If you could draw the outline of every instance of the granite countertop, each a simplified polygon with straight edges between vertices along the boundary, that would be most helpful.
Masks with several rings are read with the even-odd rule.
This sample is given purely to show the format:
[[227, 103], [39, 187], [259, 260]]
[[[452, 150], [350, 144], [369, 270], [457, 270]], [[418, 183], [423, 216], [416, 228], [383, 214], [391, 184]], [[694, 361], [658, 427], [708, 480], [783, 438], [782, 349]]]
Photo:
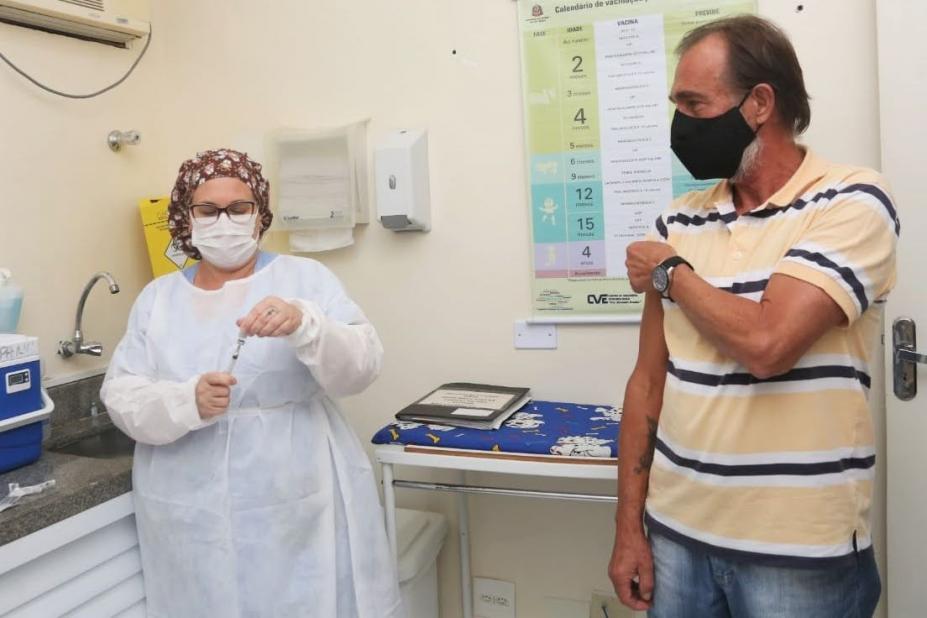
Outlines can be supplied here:
[[[126, 455], [109, 459], [102, 459], [52, 452], [48, 450], [99, 433], [113, 426], [110, 419], [98, 402], [102, 375], [48, 389], [56, 405], [47, 433], [41, 458], [33, 464], [0, 474], [0, 496], [6, 496], [8, 483], [18, 483], [22, 488], [54, 479], [57, 485], [38, 494], [23, 497], [12, 507], [0, 513], [0, 546], [20, 538], [114, 498], [131, 491], [132, 455]], [[93, 405], [99, 410], [97, 415], [89, 416]]]

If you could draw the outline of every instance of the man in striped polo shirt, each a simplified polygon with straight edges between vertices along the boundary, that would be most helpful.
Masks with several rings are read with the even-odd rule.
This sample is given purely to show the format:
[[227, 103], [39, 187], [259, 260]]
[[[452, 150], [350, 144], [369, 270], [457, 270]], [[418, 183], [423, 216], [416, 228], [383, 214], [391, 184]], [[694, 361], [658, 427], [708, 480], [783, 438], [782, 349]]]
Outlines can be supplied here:
[[626, 264], [634, 290], [646, 293], [637, 364], [627, 385], [620, 439], [619, 492], [615, 546], [609, 572], [622, 603], [656, 617], [712, 618], [716, 616], [828, 618], [872, 615], [882, 591], [872, 549], [869, 518], [874, 472], [874, 433], [867, 401], [871, 382], [870, 363], [881, 328], [882, 303], [894, 283], [898, 218], [883, 179], [874, 171], [829, 163], [795, 141], [810, 123], [810, 109], [800, 66], [789, 40], [777, 27], [759, 17], [745, 16], [716, 21], [693, 30], [682, 40], [671, 98], [676, 106], [671, 132], [672, 149], [695, 178], [725, 178], [710, 189], [683, 195], [656, 222], [652, 239], [629, 246]]

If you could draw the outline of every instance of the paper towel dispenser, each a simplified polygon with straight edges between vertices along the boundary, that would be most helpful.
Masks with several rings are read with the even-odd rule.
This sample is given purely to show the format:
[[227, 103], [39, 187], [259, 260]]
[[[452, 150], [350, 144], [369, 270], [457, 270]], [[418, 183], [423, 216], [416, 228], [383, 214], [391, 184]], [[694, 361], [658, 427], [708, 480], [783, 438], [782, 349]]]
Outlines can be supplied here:
[[268, 134], [265, 145], [268, 175], [273, 189], [271, 193], [275, 212], [275, 229], [289, 232], [290, 252], [305, 253], [336, 249], [353, 244], [353, 229], [357, 223], [368, 223], [368, 214], [366, 126], [368, 121], [363, 121], [328, 129], [278, 129]]
[[427, 133], [422, 129], [404, 129], [391, 132], [375, 150], [374, 157], [376, 198], [378, 217], [385, 228], [395, 231], [428, 231], [430, 227], [430, 202], [428, 172]]

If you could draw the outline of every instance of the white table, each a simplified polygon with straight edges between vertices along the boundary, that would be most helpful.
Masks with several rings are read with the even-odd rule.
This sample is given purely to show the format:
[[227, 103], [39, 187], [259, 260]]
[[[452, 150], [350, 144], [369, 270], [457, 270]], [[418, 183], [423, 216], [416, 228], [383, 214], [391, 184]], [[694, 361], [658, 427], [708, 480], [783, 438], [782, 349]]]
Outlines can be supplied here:
[[513, 475], [515, 482], [518, 476], [529, 476], [553, 478], [617, 480], [617, 460], [609, 459], [601, 462], [565, 457], [509, 458], [473, 451], [466, 454], [448, 454], [440, 449], [419, 449], [415, 450], [399, 445], [380, 445], [375, 448], [374, 455], [382, 470], [386, 527], [391, 549], [395, 560], [397, 549], [395, 509], [395, 487], [457, 493], [459, 524], [461, 590], [464, 618], [473, 617], [470, 565], [468, 494], [514, 496], [550, 499], [616, 503], [617, 499], [614, 494], [606, 495], [530, 490], [508, 487], [490, 487], [467, 484], [465, 473], [463, 485], [400, 480], [395, 478], [394, 466], [405, 466]]

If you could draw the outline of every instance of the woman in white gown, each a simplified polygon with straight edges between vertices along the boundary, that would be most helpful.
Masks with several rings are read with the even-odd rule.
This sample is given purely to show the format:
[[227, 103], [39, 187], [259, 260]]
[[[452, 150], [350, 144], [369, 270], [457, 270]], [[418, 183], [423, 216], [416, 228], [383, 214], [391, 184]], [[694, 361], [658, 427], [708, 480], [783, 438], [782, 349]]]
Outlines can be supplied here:
[[[294, 616], [318, 618], [391, 618], [401, 616], [395, 565], [391, 559], [371, 467], [362, 447], [330, 398], [361, 392], [378, 376], [383, 350], [375, 330], [332, 273], [315, 260], [260, 252], [258, 242], [273, 218], [268, 207], [268, 186], [259, 165], [242, 153], [225, 149], [201, 153], [181, 166], [170, 207], [170, 226], [175, 245], [201, 262], [188, 270], [157, 278], [145, 287], [133, 307], [125, 335], [115, 352], [100, 395], [115, 424], [136, 441], [133, 487], [149, 616], [171, 618]], [[239, 336], [247, 337], [233, 370], [227, 373]]]

